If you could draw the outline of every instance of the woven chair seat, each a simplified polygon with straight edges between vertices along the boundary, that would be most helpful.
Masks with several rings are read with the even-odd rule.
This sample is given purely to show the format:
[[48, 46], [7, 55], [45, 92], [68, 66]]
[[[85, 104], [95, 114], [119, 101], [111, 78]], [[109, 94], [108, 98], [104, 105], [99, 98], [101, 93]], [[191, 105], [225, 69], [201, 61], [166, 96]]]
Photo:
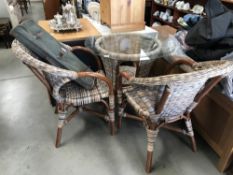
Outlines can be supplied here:
[[[81, 87], [74, 82], [70, 82], [66, 84], [60, 89], [59, 94], [59, 101], [65, 102], [66, 103], [70, 103], [76, 106], [81, 106], [83, 105], [101, 101], [101, 99], [106, 98], [109, 96], [109, 90], [106, 84], [97, 80], [97, 82], [93, 89], [91, 90], [87, 90]], [[56, 96], [55, 98], [57, 98]]]
[[[139, 86], [135, 88], [135, 86], [131, 88], [131, 87], [125, 89], [123, 92], [126, 97], [128, 102], [135, 110], [138, 114], [138, 115], [142, 115], [149, 118], [155, 123], [159, 123], [161, 121], [165, 121], [167, 122], [175, 120], [179, 118], [187, 111], [191, 110], [195, 107], [196, 103], [192, 101], [195, 99], [195, 94], [191, 91], [189, 91], [189, 94], [184, 94], [183, 91], [184, 91], [191, 88], [200, 90], [202, 86], [198, 83], [194, 85], [190, 85], [187, 83], [188, 84], [183, 84], [183, 86], [173, 87], [170, 89], [173, 95], [171, 95], [168, 99], [166, 104], [166, 108], [159, 114], [156, 114], [156, 105], [160, 102], [165, 86], [163, 85], [159, 85], [152, 87]], [[182, 95], [183, 99], [181, 101], [180, 98]]]
[[150, 117], [153, 119], [155, 116], [156, 118], [156, 111], [155, 106], [160, 100], [163, 93], [164, 87], [165, 86], [158, 86], [152, 90], [150, 88], [146, 88], [138, 87], [139, 88], [132, 87], [128, 87], [124, 88], [124, 94], [127, 99], [127, 101], [134, 109], [137, 113], [146, 117]]

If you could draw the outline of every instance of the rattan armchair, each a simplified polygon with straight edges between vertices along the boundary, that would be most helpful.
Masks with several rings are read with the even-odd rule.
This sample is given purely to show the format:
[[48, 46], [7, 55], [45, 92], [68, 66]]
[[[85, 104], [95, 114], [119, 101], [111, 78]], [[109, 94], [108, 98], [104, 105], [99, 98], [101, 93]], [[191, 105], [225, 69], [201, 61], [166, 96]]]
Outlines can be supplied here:
[[[17, 58], [21, 60], [24, 64], [30, 68], [31, 70], [47, 88], [49, 96], [51, 100], [51, 104], [55, 107], [55, 112], [58, 113], [58, 118], [57, 133], [56, 142], [55, 146], [58, 147], [60, 145], [62, 133], [62, 128], [80, 111], [85, 111], [85, 110], [101, 117], [108, 121], [109, 123], [111, 134], [113, 135], [115, 131], [114, 122], [114, 101], [113, 90], [111, 81], [107, 78], [105, 76], [102, 71], [96, 72], [76, 72], [59, 68], [45, 63], [36, 58], [20, 43], [16, 39], [12, 44], [12, 49]], [[91, 77], [96, 79], [96, 83], [93, 89], [87, 90], [76, 84], [73, 80], [84, 77]], [[97, 102], [102, 102], [105, 106], [108, 114], [100, 114], [85, 107], [85, 105]], [[77, 49], [88, 52], [89, 56], [93, 54], [87, 50], [89, 49], [79, 47], [74, 48]], [[75, 107], [75, 110], [68, 115], [68, 107]], [[68, 50], [73, 48], [67, 47]], [[92, 58], [96, 58], [94, 54]]]
[[[194, 109], [205, 95], [226, 75], [233, 71], [233, 62], [227, 61], [214, 61], [198, 63], [186, 60], [180, 60], [176, 62], [169, 68], [168, 73], [175, 67], [178, 65], [185, 65], [185, 69], [190, 71], [186, 73], [170, 74], [156, 77], [146, 78], [141, 78], [131, 77], [125, 72], [121, 72], [121, 77], [127, 78], [131, 86], [123, 89], [124, 100], [121, 104], [120, 110], [119, 127], [121, 127], [121, 121], [123, 117], [135, 119], [144, 122], [147, 133], [147, 138], [148, 142], [147, 147], [147, 159], [145, 168], [148, 173], [151, 171], [152, 163], [152, 158], [155, 140], [161, 127], [184, 134], [190, 137], [192, 142], [193, 151], [196, 151], [196, 144], [190, 116], [190, 112]], [[184, 120], [187, 128], [184, 130], [170, 125], [170, 124], [179, 120]], [[132, 106], [137, 114], [137, 116], [128, 114], [123, 111], [127, 103]]]

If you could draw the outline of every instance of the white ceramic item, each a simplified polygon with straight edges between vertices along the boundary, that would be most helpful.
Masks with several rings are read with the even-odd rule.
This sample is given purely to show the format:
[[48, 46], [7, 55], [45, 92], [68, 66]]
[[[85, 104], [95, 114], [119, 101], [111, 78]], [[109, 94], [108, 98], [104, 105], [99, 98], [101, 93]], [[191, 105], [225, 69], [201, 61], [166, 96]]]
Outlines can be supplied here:
[[100, 21], [100, 4], [96, 2], [90, 2], [89, 4], [88, 2], [87, 10], [91, 18], [92, 18], [96, 21]]

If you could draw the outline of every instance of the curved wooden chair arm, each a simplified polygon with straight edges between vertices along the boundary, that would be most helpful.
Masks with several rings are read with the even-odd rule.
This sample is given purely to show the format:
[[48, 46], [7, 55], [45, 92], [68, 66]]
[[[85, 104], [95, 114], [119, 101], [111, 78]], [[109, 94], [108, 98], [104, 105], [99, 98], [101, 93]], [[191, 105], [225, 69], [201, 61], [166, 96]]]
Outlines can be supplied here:
[[98, 67], [98, 70], [102, 70], [102, 65], [99, 58], [98, 57], [92, 50], [86, 47], [80, 46], [73, 46], [71, 51], [72, 51], [72, 52], [76, 50], [81, 51], [90, 55], [94, 58]]
[[88, 77], [96, 78], [106, 83], [109, 89], [109, 94], [112, 95], [113, 95], [113, 88], [112, 81], [109, 79], [104, 75], [100, 73], [94, 72], [77, 72], [77, 78], [81, 78]]
[[165, 72], [166, 74], [170, 74], [175, 67], [181, 65], [187, 65], [191, 67], [196, 63], [195, 61], [188, 57], [172, 56], [177, 59], [177, 58], [180, 59], [174, 62], [169, 66]]

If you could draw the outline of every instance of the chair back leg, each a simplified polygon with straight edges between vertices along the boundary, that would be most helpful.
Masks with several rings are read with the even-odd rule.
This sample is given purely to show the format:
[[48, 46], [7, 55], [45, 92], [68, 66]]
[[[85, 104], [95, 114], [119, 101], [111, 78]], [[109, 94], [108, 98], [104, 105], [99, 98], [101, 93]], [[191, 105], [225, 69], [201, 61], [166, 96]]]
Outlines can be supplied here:
[[65, 124], [65, 120], [67, 115], [67, 111], [66, 111], [63, 109], [58, 109], [58, 114], [59, 118], [58, 116], [57, 132], [55, 147], [58, 148], [60, 146], [61, 142], [62, 134], [62, 130]]
[[150, 173], [152, 168], [153, 154], [155, 140], [158, 135], [159, 129], [151, 130], [152, 129], [147, 129], [147, 142], [148, 140], [147, 147], [147, 157], [145, 169], [147, 173]]
[[109, 103], [108, 114], [109, 118], [110, 130], [111, 135], [115, 135], [116, 130], [115, 125], [115, 113], [114, 115], [115, 111], [115, 104], [114, 100], [115, 100], [113, 95], [109, 95]]
[[185, 123], [189, 137], [190, 137], [192, 145], [192, 149], [194, 153], [195, 152], [197, 151], [196, 141], [195, 140], [194, 133], [192, 125], [191, 119], [187, 119], [186, 118]]

